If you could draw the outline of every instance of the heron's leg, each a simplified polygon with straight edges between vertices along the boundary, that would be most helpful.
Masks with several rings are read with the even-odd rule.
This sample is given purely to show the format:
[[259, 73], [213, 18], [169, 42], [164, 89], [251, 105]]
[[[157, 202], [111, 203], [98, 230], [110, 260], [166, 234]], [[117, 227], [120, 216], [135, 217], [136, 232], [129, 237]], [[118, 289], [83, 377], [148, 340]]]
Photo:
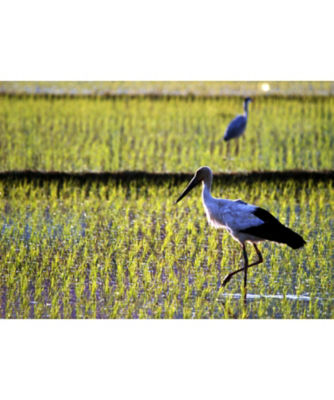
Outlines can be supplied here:
[[[255, 249], [258, 256], [258, 260], [251, 264], [247, 266], [247, 268], [257, 265], [263, 262], [263, 258], [261, 253], [255, 243], [253, 243], [253, 245]], [[244, 267], [234, 271], [233, 271], [227, 275], [226, 276], [223, 281], [222, 286], [225, 286], [236, 273], [242, 272], [245, 268], [245, 267]], [[244, 246], [243, 247], [244, 249]]]
[[237, 138], [236, 141], [235, 155], [237, 156], [239, 153], [239, 138]]
[[230, 155], [230, 148], [231, 144], [230, 141], [227, 141], [226, 150], [226, 156], [229, 157]]

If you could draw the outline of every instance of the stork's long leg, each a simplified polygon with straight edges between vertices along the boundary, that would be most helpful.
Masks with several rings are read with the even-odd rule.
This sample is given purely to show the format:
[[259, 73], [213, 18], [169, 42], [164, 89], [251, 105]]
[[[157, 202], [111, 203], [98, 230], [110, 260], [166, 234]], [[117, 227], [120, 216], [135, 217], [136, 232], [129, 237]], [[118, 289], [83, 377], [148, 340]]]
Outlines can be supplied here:
[[244, 262], [244, 268], [243, 266], [244, 274], [244, 288], [246, 292], [247, 280], [247, 271], [249, 266], [248, 265], [248, 258], [246, 250], [246, 246], [244, 243], [242, 247], [243, 248]]
[[246, 250], [246, 246], [247, 245], [243, 244], [244, 266], [244, 294], [243, 292], [244, 298], [243, 297], [244, 303], [246, 307], [247, 297], [247, 273], [249, 265], [248, 264], [248, 258]]
[[[227, 275], [226, 276], [223, 281], [222, 286], [225, 286], [235, 274], [244, 271], [246, 268], [246, 270], [251, 267], [259, 264], [263, 262], [263, 258], [261, 253], [255, 243], [253, 243], [253, 245], [259, 258], [258, 259], [258, 260], [251, 264], [246, 267], [246, 266], [230, 273]], [[244, 257], [246, 256], [247, 257], [245, 246], [246, 245], [243, 245], [243, 249]], [[246, 276], [244, 280], [244, 287], [245, 285], [245, 281], [247, 284], [247, 273], [246, 271]]]

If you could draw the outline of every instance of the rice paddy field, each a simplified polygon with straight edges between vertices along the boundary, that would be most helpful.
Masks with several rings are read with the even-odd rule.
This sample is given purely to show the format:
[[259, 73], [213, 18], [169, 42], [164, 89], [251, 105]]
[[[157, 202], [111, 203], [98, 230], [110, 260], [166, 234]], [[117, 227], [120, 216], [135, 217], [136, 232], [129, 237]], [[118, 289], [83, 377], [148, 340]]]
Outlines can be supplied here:
[[298, 251], [272, 243], [262, 244], [265, 263], [249, 271], [249, 304], [246, 310], [239, 300], [242, 277], [237, 275], [226, 288], [221, 289], [221, 282], [226, 274], [241, 264], [241, 248], [228, 235], [208, 227], [198, 192], [175, 206], [175, 200], [185, 184], [138, 185], [134, 182], [129, 185], [100, 184], [80, 185], [70, 181], [63, 183], [44, 183], [38, 186], [23, 182], [12, 185], [8, 182], [1, 184], [1, 232], [0, 243], [1, 265], [1, 294], [0, 310], [2, 318], [234, 318], [243, 317], [266, 318], [334, 318], [333, 267], [333, 230], [334, 226], [333, 203], [334, 188], [332, 183], [306, 181], [301, 184], [291, 181], [268, 184], [264, 183], [224, 185], [217, 182], [214, 186], [214, 193], [235, 199], [242, 193], [244, 198], [268, 208], [285, 223], [307, 238], [307, 245]]
[[[36, 85], [20, 83], [1, 83], [0, 104], [0, 318], [217, 318], [334, 318], [334, 246], [334, 197], [333, 176], [334, 152], [334, 97], [314, 94], [317, 90], [331, 90], [331, 83], [305, 85], [309, 92], [302, 92], [299, 85], [277, 85], [273, 95], [256, 94], [250, 109], [247, 131], [240, 141], [227, 144], [221, 140], [228, 123], [236, 114], [242, 113], [242, 99], [238, 85], [224, 86], [224, 90], [234, 90], [236, 95], [218, 96], [219, 85], [170, 85], [168, 95], [163, 95], [166, 88], [125, 84], [118, 96], [70, 96], [36, 95]], [[267, 209], [283, 223], [302, 235], [308, 244], [296, 252], [289, 247], [267, 242], [260, 245], [265, 262], [249, 270], [247, 307], [241, 299], [242, 275], [236, 275], [224, 289], [220, 286], [226, 274], [242, 265], [241, 248], [226, 232], [213, 230], [207, 223], [201, 201], [199, 188], [177, 205], [175, 201], [187, 184], [188, 175], [202, 165], [208, 165], [214, 170], [213, 196], [240, 199]], [[116, 180], [110, 175], [103, 180], [78, 178], [75, 172], [121, 173]], [[263, 171], [286, 172], [285, 179], [260, 177]], [[25, 170], [46, 171], [45, 179], [25, 175]], [[67, 172], [66, 178], [48, 177], [50, 171]], [[76, 92], [93, 90], [91, 86], [71, 85]], [[192, 90], [193, 95], [171, 95], [172, 91], [180, 90]], [[293, 170], [303, 170], [306, 174], [300, 179], [293, 176]], [[221, 172], [235, 174], [235, 179], [225, 179]], [[70, 90], [67, 86], [55, 83], [56, 90]], [[159, 96], [146, 95], [145, 91], [159, 90]], [[317, 178], [311, 175], [325, 171], [327, 175]], [[250, 259], [256, 257], [249, 244]], [[244, 89], [256, 90], [256, 83]], [[128, 171], [127, 179], [122, 180], [123, 171]], [[111, 85], [108, 90], [117, 92], [117, 87]], [[163, 173], [159, 179], [150, 173]], [[250, 179], [254, 171], [258, 174], [256, 179]], [[145, 173], [138, 179], [139, 170]], [[14, 171], [22, 171], [19, 178]]]
[[208, 165], [215, 171], [285, 170], [294, 169], [319, 170], [333, 168], [334, 152], [334, 97], [281, 98], [271, 97], [256, 97], [250, 107], [249, 120], [245, 136], [238, 141], [233, 141], [227, 145], [221, 140], [227, 125], [234, 116], [242, 112], [242, 101], [241, 97], [203, 98], [166, 97], [157, 99], [142, 97], [130, 98], [122, 96], [111, 99], [99, 98], [41, 98], [32, 96], [14, 97], [2, 96], [0, 100], [0, 170], [10, 170], [103, 171], [141, 170], [149, 172], [192, 172], [201, 165]]

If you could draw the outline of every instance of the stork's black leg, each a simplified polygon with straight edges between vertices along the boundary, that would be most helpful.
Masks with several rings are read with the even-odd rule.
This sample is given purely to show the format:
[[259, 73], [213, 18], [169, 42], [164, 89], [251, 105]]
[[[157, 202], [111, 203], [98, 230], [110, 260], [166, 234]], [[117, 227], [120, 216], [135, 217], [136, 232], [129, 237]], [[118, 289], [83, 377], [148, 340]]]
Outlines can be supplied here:
[[[258, 256], [258, 260], [251, 264], [247, 266], [247, 269], [251, 267], [259, 264], [263, 262], [263, 258], [261, 253], [255, 243], [253, 243], [253, 245], [255, 249]], [[235, 274], [240, 272], [244, 270], [246, 268], [244, 267], [232, 272], [227, 275], [226, 276], [223, 281], [222, 286], [225, 286]], [[243, 250], [245, 253], [245, 247], [243, 244]], [[247, 277], [246, 275], [246, 279], [247, 281]], [[247, 254], [246, 255], [247, 257]]]
[[244, 262], [244, 297], [244, 302], [246, 306], [247, 288], [247, 272], [249, 267], [248, 264], [248, 258], [246, 250], [246, 246], [247, 245], [243, 244], [243, 248]]
[[263, 258], [261, 253], [259, 249], [258, 248], [254, 242], [253, 245], [255, 249], [258, 256], [258, 260], [250, 265], [248, 266], [250, 267], [256, 265], [257, 265], [263, 262]]
[[243, 266], [244, 274], [244, 288], [246, 288], [247, 282], [247, 270], [249, 266], [248, 265], [248, 258], [246, 250], [246, 248], [245, 244], [243, 244], [243, 248], [244, 264], [244, 268]]

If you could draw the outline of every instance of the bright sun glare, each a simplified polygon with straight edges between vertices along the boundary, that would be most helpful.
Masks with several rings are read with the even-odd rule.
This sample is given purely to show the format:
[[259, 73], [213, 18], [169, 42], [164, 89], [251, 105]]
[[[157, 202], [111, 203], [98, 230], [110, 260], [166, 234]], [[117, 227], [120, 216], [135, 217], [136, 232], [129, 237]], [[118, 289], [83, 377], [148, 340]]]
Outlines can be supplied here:
[[264, 92], [268, 92], [270, 89], [270, 85], [267, 83], [263, 83], [261, 86], [261, 88]]

